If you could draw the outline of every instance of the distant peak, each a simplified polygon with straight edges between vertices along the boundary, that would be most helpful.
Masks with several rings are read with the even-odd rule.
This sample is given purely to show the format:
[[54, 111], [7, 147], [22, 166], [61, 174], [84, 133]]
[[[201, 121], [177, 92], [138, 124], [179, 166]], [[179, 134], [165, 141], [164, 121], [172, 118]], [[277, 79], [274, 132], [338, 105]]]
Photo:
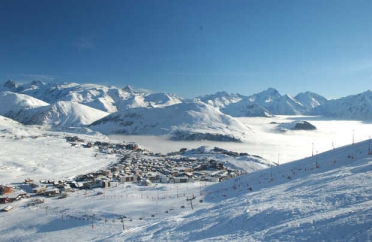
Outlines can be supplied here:
[[269, 88], [257, 94], [254, 95], [258, 95], [263, 96], [280, 97], [281, 96], [279, 92], [274, 88]]
[[130, 93], [134, 93], [135, 92], [133, 88], [131, 86], [127, 85], [127, 86], [123, 88], [123, 90]]
[[45, 83], [41, 81], [38, 80], [34, 80], [30, 83], [32, 84], [30, 85], [41, 86], [45, 85]]
[[12, 90], [17, 88], [18, 85], [12, 80], [10, 78], [9, 80], [5, 82], [4, 87], [5, 87]]
[[271, 87], [267, 89], [266, 92], [271, 93], [279, 93], [275, 88], [271, 88]]
[[215, 95], [224, 96], [228, 96], [229, 94], [225, 91], [219, 91], [215, 93]]

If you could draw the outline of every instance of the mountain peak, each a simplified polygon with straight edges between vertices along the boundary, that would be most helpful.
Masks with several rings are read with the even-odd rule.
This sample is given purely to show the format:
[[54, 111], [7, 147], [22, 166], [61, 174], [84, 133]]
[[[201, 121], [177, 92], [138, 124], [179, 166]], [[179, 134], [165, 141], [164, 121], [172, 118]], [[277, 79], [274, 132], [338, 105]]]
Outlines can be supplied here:
[[47, 84], [43, 82], [38, 80], [33, 80], [31, 83], [31, 85], [38, 86], [43, 86]]
[[18, 86], [13, 80], [9, 79], [8, 82], [7, 80], [3, 86], [11, 90], [15, 90]]
[[274, 88], [270, 87], [265, 91], [263, 92], [274, 93], [280, 93]]
[[261, 105], [263, 105], [266, 103], [272, 102], [274, 100], [281, 97], [280, 93], [275, 89], [273, 88], [268, 88], [268, 89], [259, 93], [253, 95], [248, 98], [253, 102], [256, 102]]
[[127, 85], [127, 86], [123, 88], [123, 90], [129, 93], [134, 93], [135, 92], [133, 88], [131, 86]]

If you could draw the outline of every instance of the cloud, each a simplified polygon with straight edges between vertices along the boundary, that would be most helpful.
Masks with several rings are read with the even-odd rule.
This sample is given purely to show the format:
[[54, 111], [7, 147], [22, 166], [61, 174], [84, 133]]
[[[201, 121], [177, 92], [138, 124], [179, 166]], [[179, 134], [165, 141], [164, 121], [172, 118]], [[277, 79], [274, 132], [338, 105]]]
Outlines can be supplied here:
[[87, 50], [95, 49], [96, 47], [95, 42], [95, 38], [82, 37], [78, 37], [74, 45], [78, 50], [79, 52]]

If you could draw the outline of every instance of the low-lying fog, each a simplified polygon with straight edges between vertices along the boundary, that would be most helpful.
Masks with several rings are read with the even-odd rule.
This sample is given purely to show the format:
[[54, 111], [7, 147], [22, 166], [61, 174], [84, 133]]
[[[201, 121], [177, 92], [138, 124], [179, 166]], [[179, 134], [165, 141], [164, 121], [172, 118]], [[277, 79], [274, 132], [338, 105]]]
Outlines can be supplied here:
[[[136, 142], [144, 148], [154, 152], [167, 153], [173, 151], [177, 151], [181, 148], [196, 148], [202, 146], [207, 146], [218, 147], [238, 152], [245, 152], [255, 155], [259, 155], [271, 161], [283, 163], [306, 157], [335, 148], [364, 140], [369, 139], [372, 134], [372, 124], [359, 121], [333, 120], [322, 119], [317, 117], [295, 116], [279, 116], [272, 118], [239, 118], [240, 121], [252, 129], [253, 132], [248, 139], [242, 143], [203, 141], [174, 141], [170, 140], [165, 136], [153, 136], [111, 135], [110, 138], [114, 140], [132, 142]], [[281, 132], [276, 129], [277, 124], [291, 122], [295, 120], [305, 120], [316, 126], [317, 130], [313, 131], [293, 131]]]

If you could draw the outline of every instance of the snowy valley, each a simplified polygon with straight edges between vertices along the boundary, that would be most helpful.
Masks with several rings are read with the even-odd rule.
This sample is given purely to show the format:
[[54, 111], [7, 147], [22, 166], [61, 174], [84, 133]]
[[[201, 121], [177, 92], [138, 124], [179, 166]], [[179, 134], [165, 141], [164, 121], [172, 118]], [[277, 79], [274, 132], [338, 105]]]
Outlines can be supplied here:
[[171, 94], [138, 92], [129, 87], [121, 88], [75, 83], [51, 84], [36, 82], [20, 85], [8, 80], [0, 89], [0, 170], [1, 200], [7, 204], [0, 204], [1, 241], [268, 241], [372, 241], [372, 199], [371, 104], [371, 91], [330, 101], [309, 91], [295, 96], [283, 95], [273, 88], [250, 96], [222, 92], [189, 100]]

